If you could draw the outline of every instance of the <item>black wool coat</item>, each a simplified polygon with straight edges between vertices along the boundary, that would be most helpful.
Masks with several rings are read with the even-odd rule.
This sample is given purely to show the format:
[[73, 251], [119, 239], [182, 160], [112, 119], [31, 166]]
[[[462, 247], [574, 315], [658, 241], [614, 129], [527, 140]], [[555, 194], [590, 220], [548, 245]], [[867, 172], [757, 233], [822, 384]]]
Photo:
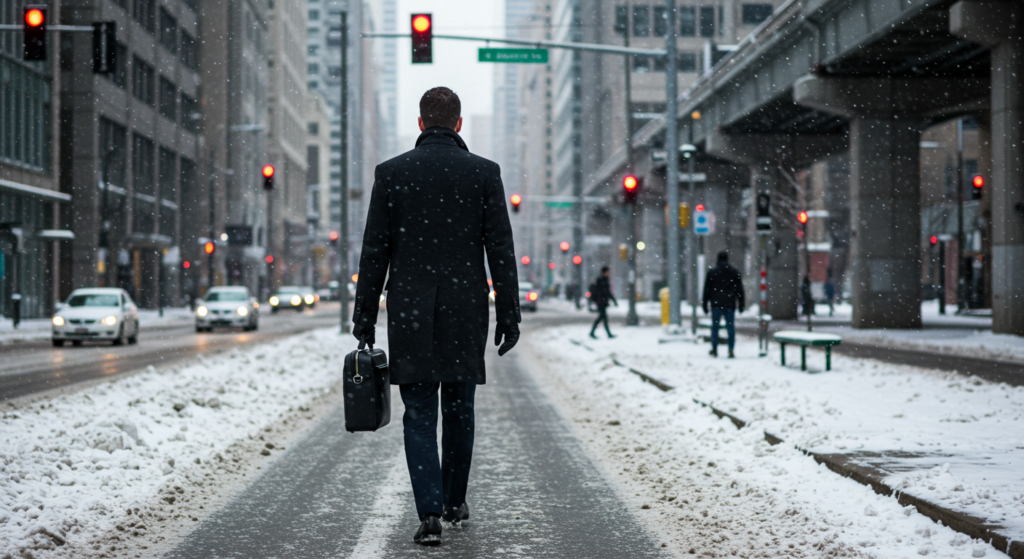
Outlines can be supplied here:
[[421, 133], [414, 149], [376, 167], [360, 261], [353, 321], [362, 328], [375, 326], [386, 277], [389, 354], [391, 384], [430, 382], [458, 382], [485, 383], [484, 354], [488, 338], [489, 310], [486, 258], [496, 294], [495, 307], [497, 324], [513, 326], [520, 322], [517, 270], [512, 233], [498, 164], [470, 153], [462, 139], [451, 129], [436, 126]]
[[608, 308], [610, 301], [616, 302], [611, 290], [609, 278], [605, 277], [602, 274], [596, 281], [594, 285], [594, 290], [591, 295], [591, 298], [597, 307], [601, 309]]
[[708, 307], [734, 311], [737, 307], [737, 299], [741, 310], [745, 307], [745, 296], [741, 276], [738, 270], [725, 262], [719, 262], [716, 267], [709, 271], [705, 279], [702, 304], [706, 312]]

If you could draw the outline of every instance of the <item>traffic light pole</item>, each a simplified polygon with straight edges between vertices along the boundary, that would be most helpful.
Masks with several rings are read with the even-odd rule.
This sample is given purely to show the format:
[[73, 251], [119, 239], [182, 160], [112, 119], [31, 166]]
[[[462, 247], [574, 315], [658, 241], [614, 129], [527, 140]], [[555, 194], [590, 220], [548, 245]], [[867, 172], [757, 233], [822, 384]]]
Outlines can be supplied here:
[[340, 312], [340, 333], [345, 334], [351, 331], [349, 315], [349, 294], [348, 290], [349, 276], [349, 237], [348, 194], [349, 151], [348, 140], [348, 95], [347, 52], [348, 43], [347, 20], [347, 11], [341, 11], [341, 95], [340, 126], [341, 169], [340, 176], [340, 235], [338, 252], [340, 268], [339, 288]]
[[[628, 286], [627, 290], [628, 304], [628, 311], [626, 319], [626, 326], [636, 326], [640, 323], [636, 309], [636, 287], [637, 271], [636, 266], [635, 203], [626, 203], [628, 242]], [[632, 166], [632, 134], [631, 79], [631, 64], [632, 58], [627, 56], [624, 60], [626, 139], [626, 172], [630, 173]], [[624, 47], [629, 48], [630, 29], [628, 23], [623, 31], [624, 37]], [[631, 12], [631, 7], [628, 2], [626, 8], [627, 14]]]
[[667, 253], [669, 300], [669, 322], [674, 327], [681, 324], [680, 307], [680, 294], [681, 286], [679, 248], [679, 199], [678, 156], [679, 150], [677, 108], [677, 82], [676, 13], [675, 0], [666, 0], [666, 12], [668, 32], [666, 36], [666, 172], [668, 202], [668, 226]]

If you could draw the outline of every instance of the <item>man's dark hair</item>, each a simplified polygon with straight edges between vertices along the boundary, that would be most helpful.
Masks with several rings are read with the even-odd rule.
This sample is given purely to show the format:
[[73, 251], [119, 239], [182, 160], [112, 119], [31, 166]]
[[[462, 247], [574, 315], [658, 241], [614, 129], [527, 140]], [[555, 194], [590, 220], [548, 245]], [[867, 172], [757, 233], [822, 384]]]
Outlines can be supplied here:
[[603, 274], [609, 271], [611, 269], [607, 266], [605, 266], [601, 268], [601, 273]]
[[717, 261], [720, 262], [728, 262], [728, 255], [727, 251], [722, 251], [718, 253], [717, 257]]
[[444, 87], [436, 87], [426, 91], [419, 102], [420, 114], [425, 128], [441, 126], [454, 130], [461, 115], [461, 103], [457, 94], [448, 88]]

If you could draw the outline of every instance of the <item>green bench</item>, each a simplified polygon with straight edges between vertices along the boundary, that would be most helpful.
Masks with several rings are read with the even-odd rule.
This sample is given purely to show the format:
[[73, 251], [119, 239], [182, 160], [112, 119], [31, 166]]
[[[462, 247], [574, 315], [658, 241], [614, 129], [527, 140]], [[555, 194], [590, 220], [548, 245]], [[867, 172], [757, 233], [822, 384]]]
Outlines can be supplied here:
[[785, 349], [787, 344], [801, 345], [801, 370], [806, 372], [806, 347], [811, 346], [824, 347], [826, 358], [826, 371], [830, 371], [831, 367], [831, 350], [832, 346], [841, 344], [842, 340], [840, 335], [800, 331], [786, 330], [788, 331], [780, 331], [773, 334], [773, 339], [780, 343], [781, 351], [781, 365], [786, 366]]

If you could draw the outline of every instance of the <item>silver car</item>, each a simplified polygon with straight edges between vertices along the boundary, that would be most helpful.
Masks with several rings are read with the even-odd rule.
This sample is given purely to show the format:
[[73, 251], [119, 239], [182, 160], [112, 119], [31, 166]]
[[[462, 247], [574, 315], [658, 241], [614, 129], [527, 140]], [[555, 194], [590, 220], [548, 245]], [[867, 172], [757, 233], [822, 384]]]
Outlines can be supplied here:
[[196, 332], [210, 332], [216, 327], [239, 327], [249, 331], [258, 330], [259, 306], [255, 298], [251, 297], [246, 287], [240, 286], [223, 286], [211, 288], [201, 300], [197, 301], [195, 313], [195, 324]]
[[539, 298], [539, 293], [534, 288], [533, 284], [529, 282], [519, 282], [519, 290], [520, 308], [523, 310], [528, 310], [532, 312], [536, 312], [538, 308], [537, 302]]
[[115, 345], [138, 343], [139, 321], [138, 309], [127, 292], [119, 288], [84, 288], [73, 291], [65, 302], [58, 304], [57, 310], [52, 318], [52, 338], [53, 346], [60, 347], [68, 340], [78, 347], [84, 340], [101, 340], [110, 341]]

